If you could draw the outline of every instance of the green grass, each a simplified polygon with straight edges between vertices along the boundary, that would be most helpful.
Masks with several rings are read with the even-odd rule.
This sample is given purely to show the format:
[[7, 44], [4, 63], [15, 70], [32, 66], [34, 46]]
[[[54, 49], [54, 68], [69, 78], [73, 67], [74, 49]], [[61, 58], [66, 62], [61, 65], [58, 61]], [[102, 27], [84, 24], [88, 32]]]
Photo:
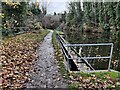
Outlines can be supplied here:
[[[112, 71], [111, 72], [107, 71], [109, 72], [96, 72], [92, 73], [94, 72], [90, 73], [92, 72], [88, 73], [81, 72], [77, 73], [73, 73], [75, 72], [70, 73], [70, 76], [73, 76], [74, 79], [77, 78], [81, 77], [85, 79], [89, 79], [91, 77], [96, 77], [97, 79], [96, 80], [92, 79], [94, 80], [91, 80], [91, 83], [95, 84], [95, 82], [96, 84], [98, 79], [101, 80], [101, 82], [105, 82], [109, 80], [112, 80], [113, 82], [117, 82], [115, 88], [115, 90], [120, 90], [120, 82], [118, 86], [117, 83], [119, 82], [120, 78], [120, 72], [116, 72]], [[72, 82], [74, 83], [70, 83], [68, 87], [72, 90], [79, 88], [79, 87], [82, 82]], [[111, 83], [108, 87], [108, 88], [112, 88], [113, 85]]]
[[52, 37], [52, 41], [53, 45], [56, 50], [60, 50], [58, 48], [58, 44], [56, 40], [56, 37], [55, 32], [53, 32]]
[[61, 31], [57, 31], [58, 34], [65, 34]]
[[113, 79], [120, 78], [120, 73], [118, 72], [110, 71], [112, 72], [107, 71], [109, 72], [99, 72], [93, 73], [91, 74], [95, 74], [97, 77], [102, 78], [106, 76], [109, 76]]
[[77, 90], [78, 86], [79, 88], [79, 83], [72, 83], [74, 84], [69, 84], [68, 86], [69, 90]]
[[112, 72], [107, 71], [109, 72], [96, 72], [92, 73], [94, 72], [88, 73], [81, 72], [79, 73], [74, 73], [70, 74], [73, 75], [75, 77], [81, 76], [84, 77], [89, 77], [93, 75], [95, 75], [97, 77], [102, 79], [107, 76], [111, 77], [113, 79], [120, 78], [120, 73], [118, 72], [110, 71]]
[[68, 78], [68, 72], [65, 68], [63, 55], [59, 47], [58, 43], [56, 39], [56, 37], [55, 33], [56, 35], [55, 30], [52, 35], [52, 42], [55, 49], [55, 53], [57, 61], [58, 61], [58, 66], [59, 64], [61, 74], [65, 77], [63, 78]]
[[[86, 77], [86, 79], [94, 76], [98, 78], [96, 79], [100, 79], [103, 83], [104, 82], [108, 79], [105, 77], [110, 77], [112, 80], [117, 81], [115, 80], [120, 78], [120, 73], [112, 71], [110, 72], [91, 72], [87, 73], [81, 72], [76, 73], [72, 72], [67, 72], [67, 69], [66, 71], [65, 66], [63, 62], [63, 59], [59, 58], [64, 56], [60, 53], [63, 53], [61, 52], [57, 41], [56, 40], [55, 32], [53, 32], [52, 39], [53, 44], [55, 49], [55, 54], [58, 61], [58, 64], [60, 67], [61, 74], [64, 75], [66, 74], [66, 79], [70, 80], [70, 76], [73, 76], [74, 79], [77, 78], [81, 77], [80, 76], [84, 78], [85, 79]], [[82, 82], [72, 82], [74, 83], [70, 83], [68, 86], [69, 89], [72, 90], [78, 89], [80, 85]], [[120, 85], [116, 86], [116, 90], [119, 90], [120, 86], [118, 86]], [[91, 83], [98, 83], [94, 80], [92, 81], [91, 79]]]

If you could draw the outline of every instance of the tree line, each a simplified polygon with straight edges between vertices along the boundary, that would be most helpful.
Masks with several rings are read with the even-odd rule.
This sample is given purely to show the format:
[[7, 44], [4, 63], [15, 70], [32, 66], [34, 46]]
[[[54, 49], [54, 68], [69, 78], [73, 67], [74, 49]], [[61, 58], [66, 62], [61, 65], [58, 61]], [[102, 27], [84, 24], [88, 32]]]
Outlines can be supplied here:
[[82, 2], [83, 4], [83, 6], [81, 6], [81, 2], [79, 1], [77, 2], [70, 2], [68, 6], [68, 10], [70, 11], [66, 14], [66, 22], [68, 26], [72, 26], [75, 25], [75, 27], [82, 28], [83, 28], [84, 24], [88, 26], [89, 27], [93, 26], [96, 27], [101, 27], [105, 32], [105, 30], [110, 31], [110, 29], [115, 31], [116, 33], [120, 33], [120, 1], [116, 2]]
[[13, 28], [16, 27], [26, 27], [28, 23], [27, 20], [28, 19], [32, 19], [30, 18], [36, 19], [33, 17], [37, 17], [41, 19], [46, 13], [47, 12], [45, 7], [43, 5], [41, 10], [39, 7], [39, 3], [37, 2], [34, 3], [29, 0], [22, 2], [19, 1], [19, 0], [15, 2], [11, 1], [4, 2], [0, 2], [1, 4], [1, 8], [0, 17], [2, 18], [2, 22], [0, 24], [1, 24], [0, 27], [1, 27], [2, 37], [9, 36], [7, 35], [14, 34], [19, 32], [21, 31]]

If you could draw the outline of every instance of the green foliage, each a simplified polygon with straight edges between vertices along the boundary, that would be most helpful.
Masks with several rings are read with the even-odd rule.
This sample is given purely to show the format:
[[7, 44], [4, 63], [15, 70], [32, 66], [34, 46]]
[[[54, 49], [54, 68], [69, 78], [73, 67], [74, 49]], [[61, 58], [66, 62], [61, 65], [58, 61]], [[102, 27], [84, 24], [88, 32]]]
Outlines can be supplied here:
[[37, 15], [41, 13], [41, 9], [40, 11], [39, 6], [36, 6], [33, 2], [31, 8], [30, 6], [30, 10], [33, 14]]
[[116, 32], [116, 37], [119, 38], [120, 38], [120, 30]]
[[69, 25], [76, 25], [82, 23], [83, 10], [82, 12], [81, 7], [81, 6], [80, 2], [70, 2], [69, 5], [68, 10], [69, 8], [69, 14], [68, 12], [66, 21], [69, 23], [71, 24]]
[[8, 36], [8, 30], [2, 29], [2, 36]]
[[116, 7], [116, 16], [115, 20], [117, 25], [116, 25], [119, 31], [120, 29], [120, 1], [119, 1], [116, 6], [115, 9]]
[[[20, 30], [17, 30], [13, 27], [23, 27], [30, 26], [27, 24], [30, 24], [28, 20], [30, 16], [33, 17], [31, 16], [35, 17], [33, 21], [30, 23], [34, 23], [36, 16], [38, 16], [41, 12], [40, 8], [39, 10], [39, 5], [37, 4], [29, 4], [29, 0], [28, 2], [20, 2], [16, 3], [12, 2], [2, 2], [2, 12], [3, 16], [2, 21], [2, 29], [3, 27], [2, 32], [2, 36], [5, 37], [3, 36], [8, 36], [10, 34], [15, 35], [15, 34], [20, 32]], [[37, 24], [37, 27], [34, 28], [37, 28], [38, 30], [38, 27], [40, 29]]]
[[119, 24], [117, 20], [118, 20], [120, 13], [119, 15], [120, 11], [119, 8], [120, 10], [120, 2], [103, 2], [105, 3], [101, 2], [84, 2], [83, 5], [84, 14], [84, 18], [85, 22], [89, 22], [90, 20], [90, 22], [99, 23], [100, 26], [103, 27], [104, 27], [105, 24], [109, 24], [109, 27], [112, 26], [115, 28], [113, 29], [117, 29], [119, 28]]
[[[2, 2], [2, 13], [4, 14], [5, 18], [3, 20], [3, 24], [7, 23], [6, 22], [6, 21], [10, 21], [12, 25], [13, 24], [14, 26], [18, 26], [23, 23], [26, 17], [27, 7], [27, 3], [25, 2], [20, 2], [20, 4], [14, 5], [7, 4], [6, 2]], [[18, 24], [15, 23], [18, 22]]]
[[76, 2], [70, 2], [69, 4], [69, 8], [68, 6], [69, 13], [67, 13], [66, 19], [67, 25], [71, 27], [73, 25], [77, 26], [76, 27], [76, 28], [80, 26], [83, 26], [83, 22], [84, 23], [89, 27], [96, 27], [94, 28], [100, 27], [105, 31], [115, 30], [115, 31], [120, 30], [120, 1], [118, 2], [83, 2], [83, 7], [81, 10], [81, 6], [80, 1]]
[[15, 35], [15, 32], [14, 27], [17, 27], [18, 25], [18, 27], [26, 25], [25, 24], [25, 20], [27, 16], [26, 17], [27, 11], [27, 7], [28, 3], [26, 2], [13, 3], [13, 2], [10, 3], [6, 2], [2, 2], [2, 13], [4, 16], [2, 20], [2, 36], [4, 37], [5, 36], [9, 36], [7, 35], [11, 34]]
[[66, 22], [66, 10], [62, 15], [62, 21]]

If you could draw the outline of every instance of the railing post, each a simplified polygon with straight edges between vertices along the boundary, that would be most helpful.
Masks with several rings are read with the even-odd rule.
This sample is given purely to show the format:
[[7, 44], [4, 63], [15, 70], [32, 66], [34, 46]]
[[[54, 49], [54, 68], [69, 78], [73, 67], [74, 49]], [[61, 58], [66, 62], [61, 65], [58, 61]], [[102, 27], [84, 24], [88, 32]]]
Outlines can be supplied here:
[[[69, 48], [75, 52], [87, 66], [91, 68], [91, 70], [95, 70], [94, 69], [91, 65], [87, 60], [88, 59], [96, 59], [100, 58], [103, 59], [101, 58], [108, 59], [109, 59], [108, 63], [108, 67], [107, 68], [109, 72], [110, 70], [110, 69], [112, 58], [113, 47], [113, 43], [107, 43], [93, 44], [72, 44], [66, 43], [64, 39], [62, 37], [61, 38], [57, 32], [57, 36], [56, 34], [59, 43], [61, 46], [62, 50], [65, 55], [66, 60], [68, 64], [69, 69], [74, 70], [76, 70], [73, 68], [77, 68], [76, 65], [72, 65], [75, 63], [73, 63], [73, 59], [71, 57], [70, 53], [68, 52], [69, 50]], [[89, 57], [83, 57], [79, 54], [81, 54], [82, 47], [85, 46], [111, 46], [111, 47], [110, 51], [109, 56], [105, 56], [93, 57], [87, 56]], [[80, 51], [76, 51], [75, 48], [72, 47], [80, 47], [78, 50]]]
[[110, 56], [108, 68], [108, 71], [110, 71], [111, 62], [112, 58], [113, 47], [113, 43], [111, 46]]

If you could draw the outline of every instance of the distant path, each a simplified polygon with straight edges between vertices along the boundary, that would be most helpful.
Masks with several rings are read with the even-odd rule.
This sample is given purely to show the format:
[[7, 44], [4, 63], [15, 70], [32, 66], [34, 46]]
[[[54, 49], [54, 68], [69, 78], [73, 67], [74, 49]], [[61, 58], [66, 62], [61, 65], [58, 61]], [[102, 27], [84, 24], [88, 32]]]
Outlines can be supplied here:
[[62, 75], [60, 74], [56, 60], [54, 56], [54, 49], [52, 43], [52, 30], [44, 39], [42, 43], [40, 45], [38, 52], [38, 57], [39, 57], [37, 61], [34, 66], [34, 68], [36, 68], [35, 70], [37, 71], [33, 73], [31, 73], [31, 76], [32, 82], [27, 83], [26, 87], [29, 88], [41, 88], [39, 87], [44, 88], [66, 88], [67, 86], [67, 84], [62, 77]]

